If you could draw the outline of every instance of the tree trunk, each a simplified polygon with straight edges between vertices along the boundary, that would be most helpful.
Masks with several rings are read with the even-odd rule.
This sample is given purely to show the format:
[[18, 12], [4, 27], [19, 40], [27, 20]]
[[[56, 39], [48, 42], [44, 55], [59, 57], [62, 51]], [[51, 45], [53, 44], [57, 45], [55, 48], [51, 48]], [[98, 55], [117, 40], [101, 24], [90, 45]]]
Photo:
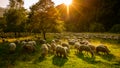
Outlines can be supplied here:
[[15, 32], [15, 38], [17, 38], [17, 32]]
[[43, 33], [43, 37], [45, 41], [46, 39], [46, 32], [45, 31], [41, 32]]

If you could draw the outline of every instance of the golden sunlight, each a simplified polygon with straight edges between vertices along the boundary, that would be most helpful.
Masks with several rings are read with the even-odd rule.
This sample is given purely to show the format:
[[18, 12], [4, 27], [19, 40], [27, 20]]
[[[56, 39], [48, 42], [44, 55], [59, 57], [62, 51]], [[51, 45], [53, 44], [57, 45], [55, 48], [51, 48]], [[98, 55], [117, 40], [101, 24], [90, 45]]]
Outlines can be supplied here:
[[72, 3], [72, 0], [64, 0], [63, 3], [68, 6]]
[[72, 2], [72, 0], [64, 0], [63, 2], [67, 7], [67, 18], [69, 18], [69, 7]]

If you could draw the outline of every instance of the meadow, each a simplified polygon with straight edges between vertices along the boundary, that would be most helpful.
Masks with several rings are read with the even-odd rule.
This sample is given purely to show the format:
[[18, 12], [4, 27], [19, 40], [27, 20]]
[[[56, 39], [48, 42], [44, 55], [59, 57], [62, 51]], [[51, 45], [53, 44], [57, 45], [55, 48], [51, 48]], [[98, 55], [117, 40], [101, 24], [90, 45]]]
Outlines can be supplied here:
[[[74, 49], [74, 46], [71, 46], [71, 49], [68, 57], [66, 58], [64, 58], [58, 57], [51, 53], [48, 54], [45, 58], [41, 57], [41, 51], [40, 49], [41, 45], [38, 41], [37, 43], [36, 50], [34, 53], [27, 53], [22, 51], [21, 44], [18, 44], [15, 52], [16, 53], [10, 54], [8, 50], [8, 46], [9, 42], [11, 42], [15, 41], [16, 38], [8, 38], [8, 42], [0, 43], [0, 68], [120, 68], [120, 40], [103, 39], [99, 38], [93, 38], [89, 39], [91, 43], [95, 45], [96, 46], [102, 43], [102, 44], [106, 45], [109, 49], [111, 51], [109, 55], [107, 55], [99, 54], [101, 55], [95, 54], [95, 58], [90, 58], [92, 57], [88, 54], [84, 54], [76, 53], [76, 49]], [[17, 39], [21, 40], [30, 39], [35, 39], [36, 37], [36, 35], [32, 36], [24, 37], [17, 38]], [[47, 36], [47, 40], [48, 42], [57, 36], [52, 35], [54, 34], [50, 34], [48, 35]]]

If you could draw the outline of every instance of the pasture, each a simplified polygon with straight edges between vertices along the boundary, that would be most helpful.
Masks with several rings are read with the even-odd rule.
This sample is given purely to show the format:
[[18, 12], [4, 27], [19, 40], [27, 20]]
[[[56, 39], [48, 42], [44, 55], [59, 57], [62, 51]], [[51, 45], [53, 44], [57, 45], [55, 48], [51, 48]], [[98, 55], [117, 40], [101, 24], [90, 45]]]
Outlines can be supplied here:
[[[90, 41], [90, 43], [96, 46], [102, 43], [102, 44], [106, 45], [109, 49], [111, 51], [109, 55], [99, 54], [101, 55], [99, 55], [95, 53], [95, 57], [93, 59], [90, 54], [87, 54], [83, 52], [83, 54], [79, 53], [76, 53], [76, 48], [75, 50], [74, 45], [71, 45], [70, 53], [69, 54], [67, 58], [55, 56], [53, 53], [49, 53], [45, 58], [41, 57], [41, 52], [40, 47], [41, 49], [41, 44], [37, 41], [36, 51], [32, 53], [27, 53], [22, 51], [22, 49], [21, 44], [18, 44], [14, 53], [9, 53], [8, 46], [9, 42], [14, 42], [16, 38], [13, 39], [7, 39], [8, 41], [3, 43], [3, 42], [0, 43], [0, 68], [120, 68], [120, 39], [118, 39], [114, 38], [115, 39], [108, 38], [109, 35], [113, 38], [114, 36], [120, 36], [119, 34], [89, 34], [86, 33], [82, 34], [74, 34], [68, 33], [64, 34], [47, 34], [47, 42], [49, 43], [52, 39], [60, 37], [59, 38], [63, 40], [61, 41], [66, 41], [63, 39], [69, 38], [67, 37], [70, 36], [70, 38], [75, 39], [75, 37], [79, 38], [81, 37], [85, 38]], [[35, 40], [37, 36], [38, 37], [42, 35], [34, 35], [27, 37], [21, 37], [16, 39], [23, 40], [27, 39], [31, 39]], [[99, 39], [98, 37], [99, 35]], [[104, 38], [100, 38], [102, 37]], [[64, 38], [63, 37], [64, 35]], [[106, 36], [108, 37], [105, 37]], [[3, 40], [0, 40], [1, 41]]]

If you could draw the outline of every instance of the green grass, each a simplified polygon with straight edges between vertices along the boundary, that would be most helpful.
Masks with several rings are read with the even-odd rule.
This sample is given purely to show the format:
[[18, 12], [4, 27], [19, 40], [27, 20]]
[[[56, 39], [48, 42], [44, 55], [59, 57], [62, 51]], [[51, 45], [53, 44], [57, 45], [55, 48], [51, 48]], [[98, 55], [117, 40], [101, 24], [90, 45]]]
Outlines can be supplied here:
[[76, 50], [75, 49], [71, 49], [69, 56], [67, 58], [63, 58], [55, 56], [52, 54], [48, 54], [46, 58], [41, 57], [40, 53], [41, 51], [40, 52], [40, 47], [39, 43], [36, 47], [36, 52], [32, 53], [28, 53], [28, 54], [24, 52], [21, 51], [21, 46], [17, 46], [16, 52], [12, 54], [9, 53], [8, 48], [8, 43], [0, 43], [0, 68], [120, 68], [120, 44], [114, 40], [107, 40], [97, 39], [93, 39], [91, 40], [92, 44], [97, 45], [101, 43], [101, 42], [107, 46], [109, 47], [107, 48], [109, 48], [111, 52], [110, 51], [110, 55], [95, 55], [95, 58], [91, 58], [91, 56], [89, 55], [76, 53]]

